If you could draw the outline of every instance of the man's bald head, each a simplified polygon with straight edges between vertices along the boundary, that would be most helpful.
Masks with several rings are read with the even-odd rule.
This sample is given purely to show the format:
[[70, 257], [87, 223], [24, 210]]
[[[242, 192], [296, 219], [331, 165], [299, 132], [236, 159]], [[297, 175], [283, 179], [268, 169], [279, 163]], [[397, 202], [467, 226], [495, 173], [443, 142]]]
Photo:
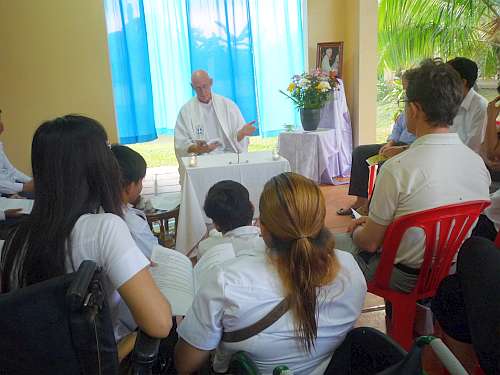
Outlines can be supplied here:
[[213, 81], [206, 71], [202, 70], [197, 70], [192, 73], [191, 80], [191, 87], [195, 90], [198, 100], [203, 103], [209, 103], [212, 97], [211, 89]]

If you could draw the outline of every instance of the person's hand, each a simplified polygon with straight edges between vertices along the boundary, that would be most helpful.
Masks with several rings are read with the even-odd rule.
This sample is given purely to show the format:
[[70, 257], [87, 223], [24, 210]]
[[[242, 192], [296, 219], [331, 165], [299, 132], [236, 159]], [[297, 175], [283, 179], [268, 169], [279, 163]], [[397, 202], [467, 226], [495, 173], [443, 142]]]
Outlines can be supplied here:
[[496, 119], [500, 113], [500, 104], [498, 107], [497, 105], [500, 101], [500, 96], [498, 96], [490, 102], [489, 103], [487, 107], [487, 114], [488, 118], [491, 118]]
[[25, 192], [34, 192], [34, 181], [33, 179], [25, 183], [23, 183], [23, 187], [22, 191]]
[[353, 220], [349, 225], [347, 229], [347, 232], [350, 233], [354, 232], [354, 231], [358, 226], [362, 226], [367, 222], [368, 218], [367, 216], [362, 216], [357, 219]]
[[21, 213], [22, 209], [21, 208], [17, 208], [15, 209], [8, 209], [4, 211], [6, 219], [7, 218], [14, 218], [19, 217], [23, 214]]
[[397, 155], [402, 152], [406, 150], [408, 148], [405, 146], [391, 146], [393, 147], [388, 147], [380, 154], [388, 158], [390, 158]]
[[391, 141], [388, 142], [381, 147], [379, 151], [379, 155], [383, 155], [384, 150], [386, 150], [386, 149], [394, 146], [393, 142]]
[[253, 124], [257, 121], [254, 120], [246, 124], [239, 130], [238, 135], [238, 139], [240, 140], [244, 138], [245, 137], [250, 136], [255, 132], [256, 128]]
[[207, 142], [205, 141], [197, 140], [195, 144], [190, 146], [188, 149], [188, 153], [190, 153], [203, 154], [208, 153], [216, 149], [219, 145], [218, 143], [207, 144]]

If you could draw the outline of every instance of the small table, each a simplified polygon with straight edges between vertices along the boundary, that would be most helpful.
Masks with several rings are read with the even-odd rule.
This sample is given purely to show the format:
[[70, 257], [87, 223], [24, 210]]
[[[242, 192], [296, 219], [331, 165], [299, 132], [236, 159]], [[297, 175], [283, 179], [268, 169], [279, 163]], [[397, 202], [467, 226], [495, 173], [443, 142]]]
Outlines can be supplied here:
[[284, 172], [290, 171], [289, 161], [281, 157], [277, 160], [273, 160], [271, 151], [257, 152], [240, 154], [238, 163], [238, 154], [228, 153], [197, 156], [197, 167], [189, 167], [189, 157], [182, 158], [181, 165], [183, 178], [180, 210], [177, 231], [176, 250], [186, 254], [192, 250], [206, 234], [207, 226], [212, 221], [204, 215], [203, 207], [207, 191], [216, 183], [223, 180], [232, 180], [240, 183], [248, 189], [251, 202], [255, 208], [254, 218], [258, 217], [259, 199], [265, 183], [272, 177]]
[[329, 184], [335, 184], [334, 177], [341, 176], [342, 174], [338, 164], [337, 155], [339, 151], [336, 147], [335, 137], [335, 133], [333, 129], [318, 129], [315, 131], [306, 131], [282, 132], [279, 136], [279, 154], [289, 161], [292, 171], [302, 175], [318, 183]]

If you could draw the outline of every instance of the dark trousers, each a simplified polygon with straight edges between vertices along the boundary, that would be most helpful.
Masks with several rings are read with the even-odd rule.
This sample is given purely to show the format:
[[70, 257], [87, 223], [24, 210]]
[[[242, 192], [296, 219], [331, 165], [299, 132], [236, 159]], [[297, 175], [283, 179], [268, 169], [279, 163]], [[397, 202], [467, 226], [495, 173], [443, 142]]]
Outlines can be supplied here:
[[482, 368], [486, 374], [500, 374], [500, 251], [491, 241], [477, 237], [471, 237], [464, 244], [459, 252], [457, 266], [457, 273], [449, 276], [442, 281], [432, 302], [432, 311], [445, 332], [450, 336], [460, 341], [472, 343]]
[[378, 153], [383, 144], [371, 144], [369, 145], [362, 145], [357, 147], [353, 150], [352, 157], [351, 177], [350, 178], [349, 195], [367, 198], [368, 196], [368, 188], [369, 172], [368, 165], [365, 160]]

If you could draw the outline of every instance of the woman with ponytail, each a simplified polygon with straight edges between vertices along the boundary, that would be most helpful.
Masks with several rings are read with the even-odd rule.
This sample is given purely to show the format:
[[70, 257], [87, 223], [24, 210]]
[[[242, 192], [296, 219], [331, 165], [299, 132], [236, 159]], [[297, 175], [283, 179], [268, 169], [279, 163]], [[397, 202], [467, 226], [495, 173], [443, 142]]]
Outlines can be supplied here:
[[[277, 365], [286, 365], [296, 374], [323, 374], [333, 352], [351, 328], [361, 312], [366, 292], [366, 282], [352, 255], [335, 249], [333, 237], [324, 224], [326, 211], [324, 198], [318, 186], [310, 180], [294, 173], [284, 173], [273, 178], [267, 182], [260, 198], [260, 219], [263, 242], [260, 247], [235, 249], [236, 258], [220, 265], [212, 274], [212, 278], [201, 287], [190, 310], [178, 330], [180, 340], [177, 346], [176, 365], [181, 374], [196, 371], [207, 360], [209, 351], [218, 348], [213, 363], [214, 370], [221, 372], [226, 370], [231, 355], [239, 351], [245, 351], [254, 360], [262, 374], [270, 374]], [[223, 337], [234, 336], [260, 321], [281, 303], [285, 307], [285, 312], [280, 318], [258, 333], [241, 341], [228, 341]]]

